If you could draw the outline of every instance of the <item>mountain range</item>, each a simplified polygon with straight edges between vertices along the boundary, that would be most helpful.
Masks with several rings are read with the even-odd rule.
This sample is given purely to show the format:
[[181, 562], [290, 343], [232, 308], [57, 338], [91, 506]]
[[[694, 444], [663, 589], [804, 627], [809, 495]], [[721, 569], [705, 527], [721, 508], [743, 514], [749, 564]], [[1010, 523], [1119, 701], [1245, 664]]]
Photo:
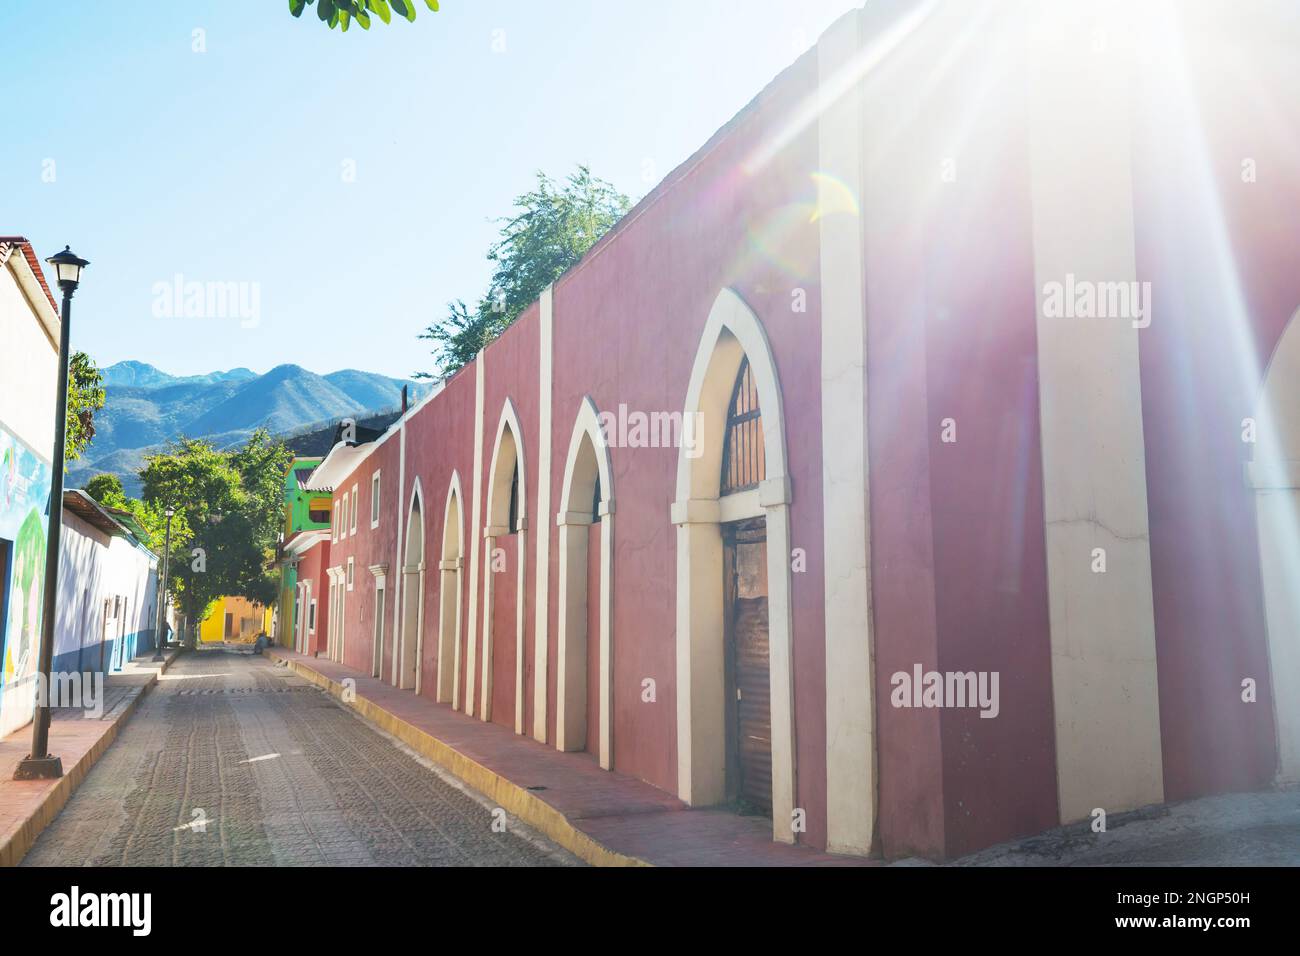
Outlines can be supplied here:
[[102, 369], [107, 401], [95, 415], [95, 436], [89, 447], [69, 469], [69, 487], [78, 487], [95, 474], [108, 471], [119, 476], [128, 494], [139, 495], [138, 472], [146, 455], [182, 436], [207, 439], [221, 449], [242, 443], [259, 426], [277, 435], [301, 434], [328, 421], [350, 416], [356, 417], [400, 406], [402, 386], [410, 386], [410, 403], [427, 392], [430, 386], [349, 368], [322, 375], [292, 364], [280, 365], [261, 375], [243, 367], [201, 375], [173, 376], [144, 362], [126, 361]]

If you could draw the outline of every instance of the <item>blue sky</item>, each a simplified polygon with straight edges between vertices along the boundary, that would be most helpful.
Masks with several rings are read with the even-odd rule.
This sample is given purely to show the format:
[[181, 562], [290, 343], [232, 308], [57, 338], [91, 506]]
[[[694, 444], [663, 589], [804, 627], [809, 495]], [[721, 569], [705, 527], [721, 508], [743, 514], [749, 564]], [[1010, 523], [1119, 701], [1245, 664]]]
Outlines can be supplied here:
[[[290, 361], [322, 373], [349, 366], [400, 376], [433, 367], [417, 331], [444, 314], [447, 300], [480, 295], [490, 274], [484, 255], [514, 196], [529, 188], [538, 169], [559, 177], [583, 162], [636, 200], [702, 144], [856, 0], [444, 0], [441, 12], [345, 35], [319, 25], [312, 9], [294, 21], [284, 0], [218, 0], [142, 4], [139, 15], [126, 17], [119, 3], [25, 3], [0, 29], [0, 57], [11, 85], [0, 134], [0, 234], [25, 234], [43, 258], [67, 244], [92, 262], [75, 301], [73, 343], [104, 365], [133, 357], [180, 375], [244, 366], [260, 371]], [[257, 283], [257, 319], [156, 317], [159, 282], [171, 287], [178, 274], [187, 282]]]

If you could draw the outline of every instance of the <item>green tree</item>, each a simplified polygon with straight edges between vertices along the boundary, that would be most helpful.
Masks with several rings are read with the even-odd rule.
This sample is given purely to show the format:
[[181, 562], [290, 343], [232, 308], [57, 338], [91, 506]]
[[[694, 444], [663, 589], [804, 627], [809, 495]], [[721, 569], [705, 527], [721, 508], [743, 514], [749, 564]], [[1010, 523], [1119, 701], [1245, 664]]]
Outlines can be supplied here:
[[[119, 478], [112, 473], [102, 473], [94, 476], [87, 482], [84, 490], [103, 506], [128, 511], [148, 536], [143, 543], [160, 556], [166, 544], [166, 525], [165, 504], [158, 502], [146, 502], [127, 496]], [[172, 537], [173, 549], [186, 543], [191, 536], [183, 516], [172, 520]]]
[[127, 500], [121, 481], [116, 475], [109, 473], [100, 473], [88, 480], [84, 489], [91, 497], [101, 504], [116, 507], [121, 507], [119, 503]]
[[470, 362], [508, 326], [503, 310], [494, 309], [491, 302], [482, 299], [471, 312], [462, 299], [448, 304], [448, 316], [441, 321], [430, 325], [418, 338], [431, 340], [436, 343], [435, 355], [439, 368], [438, 373], [418, 372], [413, 376], [418, 379], [430, 379], [449, 376]]
[[[434, 354], [441, 376], [448, 376], [472, 360], [480, 350], [502, 333], [547, 287], [573, 266], [630, 209], [630, 200], [610, 184], [592, 175], [587, 166], [581, 166], [560, 185], [539, 171], [536, 188], [515, 198], [516, 215], [501, 220], [500, 237], [486, 254], [494, 267], [489, 290], [471, 310], [461, 299], [450, 303], [447, 317], [431, 324], [417, 337], [435, 342]], [[435, 378], [435, 373], [419, 372], [417, 378]]]
[[94, 413], [104, 406], [106, 395], [101, 372], [95, 363], [85, 352], [77, 351], [70, 357], [69, 372], [65, 450], [65, 461], [77, 460], [95, 436]]
[[192, 625], [195, 637], [204, 611], [213, 600], [229, 592], [234, 585], [231, 562], [217, 559], [224, 543], [216, 540], [221, 528], [213, 519], [224, 515], [239, 494], [239, 478], [224, 454], [207, 442], [181, 437], [164, 451], [146, 458], [146, 464], [141, 473], [143, 503], [159, 511], [174, 508], [169, 566], [169, 591]]
[[[416, 0], [289, 0], [289, 10], [294, 17], [300, 17], [306, 7], [315, 3], [318, 18], [332, 29], [340, 27], [345, 33], [353, 20], [366, 30], [370, 27], [372, 14], [385, 23], [389, 23], [393, 12], [413, 23], [416, 18]], [[425, 5], [433, 12], [439, 11], [439, 0], [424, 0]]]
[[[263, 430], [256, 431], [242, 448], [221, 452], [205, 440], [182, 438], [160, 453], [148, 457], [142, 473], [143, 507], [153, 522], [168, 506], [174, 509], [169, 588], [195, 630], [216, 599], [226, 595], [241, 596], [266, 605], [274, 602], [277, 584], [267, 565], [273, 553], [283, 507], [282, 482], [292, 456], [282, 441], [273, 439]], [[159, 552], [162, 544], [152, 524], [147, 524]]]
[[267, 606], [274, 604], [278, 594], [278, 576], [271, 568], [278, 536], [284, 525], [284, 479], [294, 456], [282, 439], [273, 439], [265, 429], [258, 429], [243, 446], [230, 454], [231, 463], [239, 474], [244, 495], [243, 506], [236, 516], [237, 526], [243, 534], [248, 536], [257, 552], [257, 564], [246, 566], [241, 593], [245, 596]]

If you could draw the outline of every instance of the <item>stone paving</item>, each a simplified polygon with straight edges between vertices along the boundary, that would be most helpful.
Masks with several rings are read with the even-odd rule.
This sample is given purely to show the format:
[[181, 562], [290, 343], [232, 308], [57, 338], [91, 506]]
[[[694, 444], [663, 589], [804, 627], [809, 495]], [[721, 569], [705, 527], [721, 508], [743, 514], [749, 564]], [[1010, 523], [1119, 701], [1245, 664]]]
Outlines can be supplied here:
[[1026, 839], [997, 845], [951, 862], [956, 866], [1253, 866], [1294, 867], [1300, 864], [1300, 790], [1293, 787], [1274, 791], [1217, 795], [1110, 815], [1105, 833], [1094, 832], [1089, 821], [1058, 828]]
[[504, 815], [347, 710], [312, 685], [261, 656], [217, 651], [187, 653], [165, 674], [57, 818], [35, 843], [22, 865], [156, 866], [285, 865], [574, 865], [575, 858]]

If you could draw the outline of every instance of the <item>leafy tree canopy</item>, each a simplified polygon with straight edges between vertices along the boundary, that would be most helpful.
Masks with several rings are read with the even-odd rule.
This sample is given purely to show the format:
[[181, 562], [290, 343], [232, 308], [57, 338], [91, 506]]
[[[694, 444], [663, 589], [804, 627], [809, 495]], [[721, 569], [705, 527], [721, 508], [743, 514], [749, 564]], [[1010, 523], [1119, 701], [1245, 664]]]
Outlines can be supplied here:
[[110, 473], [102, 473], [94, 476], [87, 482], [84, 490], [99, 503], [116, 507], [120, 507], [117, 502], [126, 500], [121, 480], [115, 475]]
[[[331, 30], [340, 26], [345, 33], [353, 20], [367, 31], [370, 27], [372, 14], [386, 24], [390, 23], [393, 12], [413, 23], [416, 18], [416, 0], [289, 0], [289, 10], [294, 17], [300, 17], [306, 8], [314, 3], [319, 20], [327, 24]], [[425, 5], [433, 12], [439, 11], [439, 0], [424, 0]]]
[[[539, 171], [536, 188], [515, 198], [515, 216], [501, 219], [500, 237], [486, 254], [494, 268], [489, 290], [471, 309], [462, 299], [449, 303], [447, 317], [430, 325], [417, 337], [433, 341], [440, 375], [447, 377], [474, 359], [478, 352], [502, 333], [551, 284], [570, 268], [631, 208], [630, 200], [605, 181], [591, 175], [587, 166], [581, 166], [560, 185]], [[434, 378], [434, 373], [419, 372], [417, 378]]]
[[77, 351], [70, 357], [69, 366], [65, 452], [65, 462], [78, 459], [95, 435], [94, 413], [103, 407], [105, 400], [105, 391], [101, 372], [94, 361], [85, 352]]
[[[119, 477], [108, 473], [102, 473], [92, 477], [86, 484], [84, 490], [93, 498], [106, 507], [128, 511], [148, 536], [143, 543], [160, 556], [163, 552], [166, 540], [166, 524], [165, 505], [155, 502], [146, 502], [126, 496]], [[182, 547], [192, 536], [184, 516], [178, 513], [172, 520], [171, 538], [173, 550]]]
[[[149, 519], [141, 522], [150, 530], [156, 552], [163, 550], [166, 507], [174, 508], [169, 588], [195, 627], [216, 598], [234, 594], [268, 606], [275, 601], [277, 585], [267, 566], [272, 558], [283, 512], [283, 478], [293, 457], [282, 441], [271, 438], [265, 430], [257, 430], [241, 448], [222, 452], [204, 440], [181, 438], [159, 454], [149, 456], [141, 473], [143, 502], [136, 503]], [[111, 494], [108, 481], [96, 485]]]

